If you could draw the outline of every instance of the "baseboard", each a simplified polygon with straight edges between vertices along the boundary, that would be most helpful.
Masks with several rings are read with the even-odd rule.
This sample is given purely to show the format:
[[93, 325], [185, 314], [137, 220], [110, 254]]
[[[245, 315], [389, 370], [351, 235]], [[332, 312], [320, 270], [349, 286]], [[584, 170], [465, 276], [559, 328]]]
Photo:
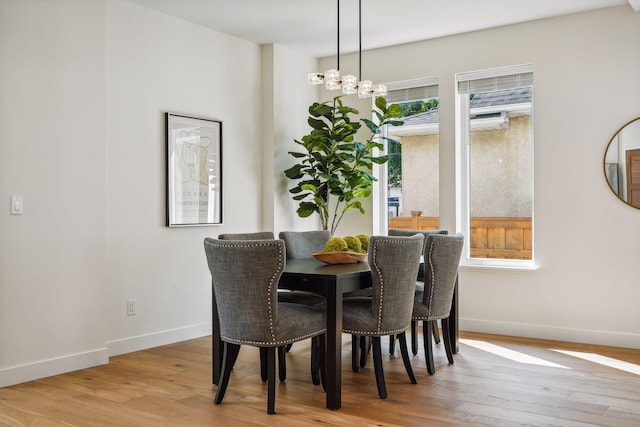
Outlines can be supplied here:
[[109, 357], [115, 356], [160, 346], [211, 335], [211, 323], [208, 322], [174, 329], [156, 332], [107, 342], [108, 353]]
[[65, 373], [105, 364], [109, 362], [109, 357], [196, 338], [211, 335], [211, 322], [158, 332], [107, 342], [105, 347], [90, 351], [10, 367], [0, 368], [0, 388]]
[[459, 330], [464, 331], [513, 336], [561, 341], [636, 349], [640, 349], [640, 334], [623, 333], [617, 332], [597, 330], [593, 330], [559, 327], [544, 325], [503, 322], [464, 318], [460, 318], [459, 323]]
[[108, 363], [108, 352], [106, 347], [85, 352], [59, 357], [0, 369], [0, 388], [65, 373]]

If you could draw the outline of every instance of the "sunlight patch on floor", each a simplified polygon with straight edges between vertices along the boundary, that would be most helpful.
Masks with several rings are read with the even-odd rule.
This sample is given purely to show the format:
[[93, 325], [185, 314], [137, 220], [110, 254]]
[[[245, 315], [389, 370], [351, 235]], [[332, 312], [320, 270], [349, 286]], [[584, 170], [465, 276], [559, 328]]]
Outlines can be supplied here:
[[640, 375], [640, 365], [635, 364], [611, 358], [597, 354], [554, 349], [550, 349], [553, 351], [568, 355], [617, 369], [638, 375]]
[[483, 341], [464, 339], [460, 339], [459, 342], [481, 350], [486, 351], [499, 356], [521, 363], [543, 366], [562, 368], [565, 369], [570, 369], [567, 367], [516, 351], [503, 347], [499, 346]]

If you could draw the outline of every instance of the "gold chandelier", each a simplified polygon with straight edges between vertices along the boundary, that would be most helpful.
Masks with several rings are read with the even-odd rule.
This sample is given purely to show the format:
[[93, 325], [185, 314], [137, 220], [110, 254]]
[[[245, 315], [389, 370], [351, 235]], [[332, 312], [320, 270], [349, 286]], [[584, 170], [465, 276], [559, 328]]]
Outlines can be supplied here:
[[342, 89], [343, 94], [353, 94], [357, 93], [360, 98], [367, 98], [373, 96], [377, 97], [386, 96], [387, 92], [387, 87], [383, 84], [375, 84], [370, 80], [362, 80], [361, 74], [362, 64], [362, 31], [361, 27], [362, 19], [361, 6], [362, 0], [358, 0], [358, 12], [359, 20], [358, 24], [359, 36], [359, 74], [357, 78], [355, 75], [346, 75], [341, 78], [340, 73], [340, 0], [337, 0], [337, 64], [336, 69], [329, 70], [324, 73], [312, 73], [307, 76], [308, 83], [316, 85], [324, 83], [328, 90], [337, 90]]

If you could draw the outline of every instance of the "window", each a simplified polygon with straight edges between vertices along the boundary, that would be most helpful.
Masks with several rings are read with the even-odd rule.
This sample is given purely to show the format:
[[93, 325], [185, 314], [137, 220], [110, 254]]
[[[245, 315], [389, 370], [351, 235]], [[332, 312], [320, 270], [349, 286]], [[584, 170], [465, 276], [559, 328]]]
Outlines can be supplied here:
[[388, 126], [384, 135], [396, 141], [388, 141], [386, 147], [389, 160], [384, 166], [380, 174], [380, 189], [384, 189], [386, 203], [379, 218], [381, 233], [386, 234], [387, 229], [402, 229], [423, 230], [438, 229], [439, 222], [439, 112], [437, 79], [420, 79], [387, 84], [388, 88], [387, 100], [389, 104], [399, 104], [403, 111], [403, 126]]
[[456, 78], [458, 97], [457, 133], [460, 156], [461, 184], [459, 226], [466, 238], [466, 265], [504, 265], [528, 267], [533, 266], [533, 74], [531, 66], [517, 66], [498, 69], [458, 74]]

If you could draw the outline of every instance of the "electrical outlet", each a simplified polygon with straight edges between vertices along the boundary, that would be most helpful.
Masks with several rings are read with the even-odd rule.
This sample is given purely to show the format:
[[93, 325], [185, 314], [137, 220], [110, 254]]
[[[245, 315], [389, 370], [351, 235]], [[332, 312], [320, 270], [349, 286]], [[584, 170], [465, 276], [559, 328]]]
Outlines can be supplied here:
[[128, 299], [127, 302], [127, 315], [130, 316], [136, 315], [136, 300], [134, 299]]

